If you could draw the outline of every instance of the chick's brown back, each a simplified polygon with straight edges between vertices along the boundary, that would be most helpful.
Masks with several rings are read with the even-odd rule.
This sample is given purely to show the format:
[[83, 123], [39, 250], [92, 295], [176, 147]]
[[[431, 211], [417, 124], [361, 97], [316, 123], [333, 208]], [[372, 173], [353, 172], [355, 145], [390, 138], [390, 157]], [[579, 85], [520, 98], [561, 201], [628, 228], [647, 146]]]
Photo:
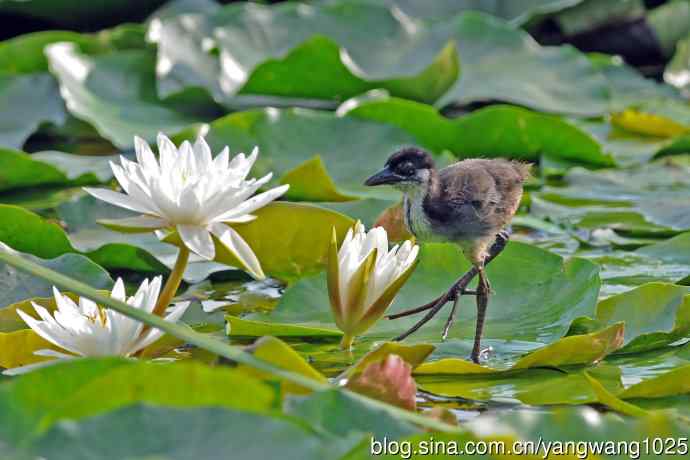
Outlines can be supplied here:
[[461, 239], [495, 235], [510, 222], [518, 208], [523, 190], [523, 183], [530, 175], [530, 165], [524, 163], [502, 159], [468, 159], [453, 164], [439, 171], [435, 200], [432, 195], [425, 203], [425, 208], [432, 221], [432, 226], [435, 222], [450, 238]]

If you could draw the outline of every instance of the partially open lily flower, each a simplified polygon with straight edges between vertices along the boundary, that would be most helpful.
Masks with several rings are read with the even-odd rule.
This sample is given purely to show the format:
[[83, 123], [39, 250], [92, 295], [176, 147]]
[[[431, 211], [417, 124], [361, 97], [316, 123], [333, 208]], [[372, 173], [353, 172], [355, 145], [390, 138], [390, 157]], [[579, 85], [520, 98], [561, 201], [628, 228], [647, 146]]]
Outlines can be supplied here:
[[[61, 352], [50, 349], [36, 350], [35, 355], [63, 359], [72, 359], [78, 357], [115, 356], [130, 356], [158, 340], [164, 333], [157, 329], [146, 329], [144, 324], [115, 311], [101, 307], [91, 300], [81, 297], [78, 304], [54, 287], [53, 291], [57, 309], [52, 315], [46, 308], [32, 302], [33, 307], [40, 318], [39, 320], [21, 310], [16, 311], [27, 325], [42, 338], [65, 351]], [[133, 297], [127, 298], [122, 280], [117, 280], [111, 293], [111, 297], [148, 312], [152, 312], [157, 302], [161, 286], [161, 276], [150, 281], [145, 279]], [[180, 318], [189, 306], [189, 302], [181, 302], [173, 308], [164, 319], [174, 322]], [[53, 362], [49, 361], [6, 370], [5, 375], [20, 374]]]
[[265, 278], [259, 261], [252, 250], [232, 225], [248, 222], [256, 218], [251, 213], [279, 197], [287, 191], [288, 184], [251, 196], [271, 179], [271, 173], [259, 179], [246, 179], [258, 155], [257, 147], [247, 158], [242, 152], [230, 160], [227, 146], [214, 159], [206, 141], [200, 136], [193, 145], [187, 141], [183, 142], [178, 149], [166, 136], [159, 134], [157, 139], [159, 154], [158, 161], [147, 143], [135, 136], [136, 163], [121, 157], [120, 165], [110, 163], [113, 172], [125, 194], [106, 189], [84, 188], [93, 196], [107, 202], [143, 214], [136, 217], [105, 222], [109, 227], [130, 232], [156, 231], [159, 238], [164, 239], [177, 231], [181, 241], [189, 250], [207, 260], [213, 260], [216, 256], [218, 245], [231, 253], [245, 271], [257, 279]]
[[343, 348], [350, 348], [354, 337], [364, 332], [379, 319], [390, 305], [397, 293], [412, 273], [420, 247], [408, 240], [401, 245], [396, 245], [389, 252], [387, 233], [382, 227], [377, 227], [367, 232], [361, 223], [357, 222], [353, 228], [349, 230], [339, 250], [334, 229], [329, 254], [328, 277], [328, 286], [330, 301], [336, 324], [345, 334], [341, 344]]

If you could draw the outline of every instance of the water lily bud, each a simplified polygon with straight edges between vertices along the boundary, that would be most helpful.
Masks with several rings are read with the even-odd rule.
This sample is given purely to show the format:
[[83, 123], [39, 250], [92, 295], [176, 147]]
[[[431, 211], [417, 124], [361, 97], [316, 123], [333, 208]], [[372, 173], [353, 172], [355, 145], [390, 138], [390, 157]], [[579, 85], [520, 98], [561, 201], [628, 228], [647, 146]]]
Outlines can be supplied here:
[[416, 384], [412, 376], [412, 367], [398, 355], [390, 354], [382, 361], [369, 364], [362, 373], [349, 381], [346, 386], [353, 391], [411, 411], [416, 410]]
[[341, 344], [344, 349], [350, 349], [354, 337], [364, 332], [376, 322], [390, 305], [397, 293], [412, 273], [419, 250], [418, 246], [407, 241], [388, 250], [388, 239], [385, 229], [378, 227], [366, 232], [362, 224], [358, 221], [353, 228], [349, 230], [339, 250], [334, 229], [328, 256], [328, 287], [331, 306], [337, 326], [345, 333]]

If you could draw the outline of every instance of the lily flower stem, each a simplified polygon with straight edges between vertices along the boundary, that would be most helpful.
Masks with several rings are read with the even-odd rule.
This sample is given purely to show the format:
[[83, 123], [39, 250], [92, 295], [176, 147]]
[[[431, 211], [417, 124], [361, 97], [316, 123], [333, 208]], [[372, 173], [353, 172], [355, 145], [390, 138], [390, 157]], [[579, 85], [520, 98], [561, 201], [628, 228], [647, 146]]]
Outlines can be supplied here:
[[165, 311], [174, 297], [181, 283], [183, 275], [188, 263], [190, 255], [190, 251], [183, 244], [180, 249], [173, 269], [168, 278], [160, 295], [157, 303], [152, 313], [159, 316], [164, 316]]
[[351, 350], [354, 339], [354, 336], [352, 336], [348, 334], [344, 334], [340, 343], [340, 345], [341, 349], [347, 351]]

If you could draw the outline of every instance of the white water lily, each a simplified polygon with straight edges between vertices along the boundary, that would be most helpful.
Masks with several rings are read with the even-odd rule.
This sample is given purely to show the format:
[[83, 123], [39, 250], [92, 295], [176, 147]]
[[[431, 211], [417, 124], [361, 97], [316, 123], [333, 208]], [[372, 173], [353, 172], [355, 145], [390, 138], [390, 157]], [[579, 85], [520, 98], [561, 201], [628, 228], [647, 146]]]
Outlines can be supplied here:
[[[114, 356], [130, 356], [158, 340], [164, 333], [158, 329], [146, 329], [143, 323], [113, 310], [100, 307], [90, 299], [81, 297], [77, 303], [53, 286], [54, 297], [57, 309], [52, 314], [44, 307], [32, 302], [34, 310], [41, 319], [37, 319], [21, 310], [16, 311], [27, 325], [42, 338], [65, 351], [61, 352], [50, 349], [37, 350], [34, 355], [57, 358], [58, 360], [71, 359], [79, 357]], [[150, 281], [145, 279], [134, 295], [127, 299], [123, 281], [118, 278], [110, 295], [114, 299], [126, 302], [130, 306], [152, 312], [157, 303], [161, 286], [161, 277], [159, 276]], [[175, 322], [183, 315], [190, 302], [182, 302], [173, 308], [164, 320]], [[11, 375], [20, 374], [55, 362], [49, 361], [6, 370], [4, 374]]]
[[265, 278], [259, 261], [250, 247], [231, 225], [245, 223], [256, 218], [251, 213], [279, 197], [287, 191], [289, 185], [283, 185], [253, 196], [256, 191], [271, 179], [272, 173], [258, 179], [246, 179], [258, 155], [257, 147], [247, 158], [242, 152], [230, 160], [227, 146], [214, 159], [206, 141], [200, 136], [193, 145], [187, 141], [183, 142], [178, 149], [166, 136], [158, 134], [159, 161], [155, 157], [147, 143], [139, 137], [135, 137], [136, 162], [121, 158], [120, 165], [111, 163], [111, 168], [124, 193], [103, 189], [85, 188], [87, 192], [101, 200], [142, 214], [141, 216], [104, 222], [109, 227], [125, 231], [155, 231], [160, 239], [170, 238], [176, 231], [183, 245], [191, 251], [205, 259], [212, 260], [217, 256], [216, 248], [229, 252], [251, 276], [257, 279]]
[[412, 273], [419, 250], [418, 246], [413, 244], [409, 240], [389, 250], [386, 230], [380, 226], [366, 232], [362, 223], [358, 222], [349, 230], [339, 250], [334, 229], [329, 255], [328, 278], [328, 287], [331, 305], [337, 326], [345, 333], [342, 344], [343, 348], [349, 348], [354, 337], [364, 332], [380, 318], [392, 302], [396, 294]]

